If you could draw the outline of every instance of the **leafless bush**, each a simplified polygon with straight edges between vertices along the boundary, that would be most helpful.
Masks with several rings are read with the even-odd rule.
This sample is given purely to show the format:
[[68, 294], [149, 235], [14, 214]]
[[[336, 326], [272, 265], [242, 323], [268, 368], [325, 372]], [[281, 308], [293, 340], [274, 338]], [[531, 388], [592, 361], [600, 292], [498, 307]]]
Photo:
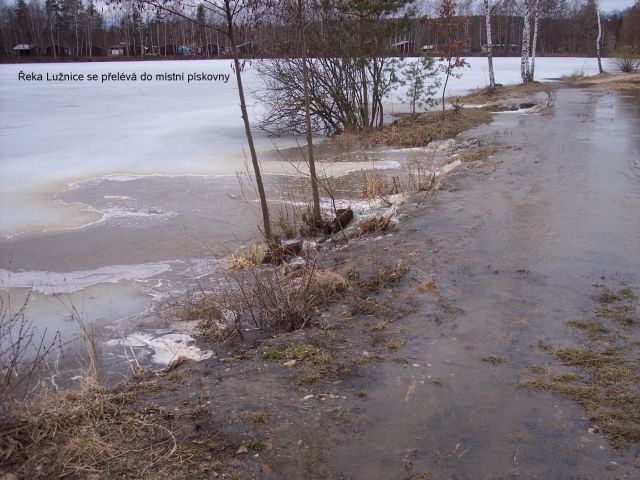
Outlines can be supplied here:
[[[201, 331], [213, 334], [220, 339], [227, 339], [235, 335], [242, 335], [243, 328], [253, 328], [263, 331], [300, 329], [307, 325], [315, 309], [348, 289], [348, 282], [338, 274], [317, 267], [316, 259], [311, 259], [298, 269], [288, 273], [285, 268], [272, 266], [253, 268], [242, 274], [230, 272], [222, 292], [214, 294], [203, 294], [198, 302], [200, 306], [197, 317]], [[186, 312], [189, 318], [194, 319], [193, 309]], [[203, 311], [216, 313], [210, 316], [202, 315]]]
[[620, 55], [612, 59], [612, 63], [615, 70], [622, 73], [633, 73], [640, 70], [640, 58], [632, 54], [632, 52], [628, 49], [623, 51]]
[[42, 332], [38, 332], [31, 319], [26, 317], [25, 311], [31, 296], [30, 292], [17, 311], [11, 311], [10, 301], [0, 298], [0, 382], [0, 396], [4, 401], [15, 400], [23, 400], [37, 381], [37, 375], [49, 355], [62, 347], [59, 333], [55, 334], [52, 340], [47, 340], [46, 329]]

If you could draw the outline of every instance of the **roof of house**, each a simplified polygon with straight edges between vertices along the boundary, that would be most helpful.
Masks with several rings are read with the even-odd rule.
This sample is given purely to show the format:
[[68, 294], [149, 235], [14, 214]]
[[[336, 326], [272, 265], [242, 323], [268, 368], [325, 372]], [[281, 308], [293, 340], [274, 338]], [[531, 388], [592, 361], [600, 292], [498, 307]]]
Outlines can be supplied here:
[[31, 49], [35, 47], [35, 45], [25, 44], [18, 44], [12, 49], [15, 50], [27, 50]]

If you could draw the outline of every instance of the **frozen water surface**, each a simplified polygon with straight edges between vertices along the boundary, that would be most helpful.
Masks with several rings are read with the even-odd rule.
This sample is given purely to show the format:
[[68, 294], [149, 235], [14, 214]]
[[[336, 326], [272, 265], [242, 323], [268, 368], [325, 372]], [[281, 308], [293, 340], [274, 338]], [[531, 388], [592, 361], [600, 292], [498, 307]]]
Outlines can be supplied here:
[[[0, 155], [1, 191], [0, 232], [3, 236], [68, 227], [78, 227], [99, 219], [97, 214], [55, 202], [52, 197], [69, 183], [107, 175], [150, 175], [154, 174], [231, 175], [245, 169], [245, 140], [230, 60], [202, 61], [115, 62], [63, 64], [17, 64], [0, 66], [0, 104], [3, 114], [0, 120]], [[229, 82], [162, 82], [158, 81], [56, 82], [18, 81], [18, 74], [21, 70], [27, 73], [51, 74], [68, 72], [101, 75], [109, 72], [136, 73], [188, 73], [202, 72], [229, 75]], [[579, 70], [591, 75], [598, 70], [594, 59], [574, 58], [538, 58], [536, 68], [538, 78], [552, 78]], [[460, 94], [487, 83], [486, 58], [470, 58], [471, 68], [464, 69], [462, 78], [449, 80], [449, 94]], [[519, 58], [495, 58], [496, 80], [504, 84], [519, 82]], [[247, 90], [255, 92], [261, 85], [249, 66], [244, 74]], [[271, 139], [256, 130], [256, 143], [260, 152], [272, 149]], [[270, 161], [264, 171], [272, 173], [286, 173], [286, 168]], [[278, 139], [280, 146], [292, 145], [292, 139]], [[255, 117], [259, 108], [252, 102], [251, 114]]]
[[[27, 313], [52, 330], [68, 324], [68, 311], [48, 294], [64, 292], [70, 302], [81, 304], [87, 321], [109, 326], [148, 311], [159, 284], [178, 291], [189, 286], [185, 278], [206, 274], [186, 267], [182, 273], [169, 270], [166, 265], [207, 257], [215, 267], [220, 245], [247, 241], [258, 234], [259, 212], [246, 184], [241, 190], [234, 175], [247, 169], [246, 145], [231, 62], [227, 60], [0, 65], [0, 289], [11, 290], [16, 305], [30, 287], [35, 289]], [[19, 71], [45, 74], [67, 73], [84, 74], [127, 73], [208, 73], [229, 75], [229, 82], [154, 81], [56, 82], [18, 81]], [[420, 150], [359, 151], [348, 154], [327, 148], [318, 156], [327, 162], [320, 167], [330, 177], [373, 166], [393, 169], [401, 156], [420, 155]], [[290, 189], [304, 187], [300, 182], [293, 185], [284, 175], [294, 175], [298, 167], [282, 161], [269, 137], [256, 129], [255, 140], [262, 163], [270, 200], [277, 201]], [[538, 58], [535, 71], [538, 79], [555, 78], [581, 70], [587, 75], [597, 73], [596, 60], [580, 58]], [[487, 82], [486, 58], [470, 58], [471, 68], [462, 69], [463, 77], [449, 80], [448, 95], [462, 94]], [[519, 58], [495, 58], [496, 80], [504, 84], [519, 82]], [[260, 109], [254, 97], [261, 84], [249, 65], [243, 76], [250, 98], [251, 117], [255, 120]], [[295, 138], [277, 138], [278, 147], [296, 147]], [[402, 110], [394, 92], [385, 111]], [[117, 339], [129, 333], [112, 333]]]

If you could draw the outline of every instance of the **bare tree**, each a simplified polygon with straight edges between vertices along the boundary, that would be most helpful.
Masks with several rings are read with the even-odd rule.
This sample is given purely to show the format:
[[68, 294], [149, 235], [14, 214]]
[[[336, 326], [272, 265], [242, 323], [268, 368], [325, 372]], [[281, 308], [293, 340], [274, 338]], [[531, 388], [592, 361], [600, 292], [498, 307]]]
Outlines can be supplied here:
[[483, 4], [485, 17], [486, 37], [486, 46], [488, 63], [489, 73], [489, 87], [491, 91], [495, 90], [495, 79], [493, 63], [493, 47], [492, 42], [491, 19], [491, 15], [490, 0], [483, 0]]
[[[259, 10], [263, 8], [265, 3], [257, 0], [202, 0], [203, 9], [209, 11], [214, 15], [222, 18], [222, 25], [211, 23], [200, 23], [195, 16], [191, 16], [185, 11], [185, 7], [191, 5], [185, 0], [138, 0], [138, 4], [143, 7], [148, 6], [171, 13], [197, 25], [217, 31], [227, 38], [233, 62], [233, 69], [235, 74], [240, 104], [241, 113], [255, 177], [261, 208], [263, 220], [264, 236], [269, 243], [274, 241], [267, 200], [252, 133], [242, 79], [243, 66], [240, 61], [236, 38], [238, 24], [255, 16]], [[119, 4], [124, 0], [110, 0], [111, 3]]]
[[596, 42], [596, 47], [597, 57], [598, 63], [599, 73], [603, 73], [601, 58], [602, 31], [601, 17], [600, 14], [599, 0], [594, 0], [594, 5], [596, 12], [598, 32]]

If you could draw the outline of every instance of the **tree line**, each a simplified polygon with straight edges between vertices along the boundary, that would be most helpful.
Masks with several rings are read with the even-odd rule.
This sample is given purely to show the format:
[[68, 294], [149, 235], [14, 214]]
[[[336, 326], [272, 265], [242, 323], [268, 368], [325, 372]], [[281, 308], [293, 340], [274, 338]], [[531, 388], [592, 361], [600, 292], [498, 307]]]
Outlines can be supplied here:
[[[171, 11], [140, 0], [99, 3], [94, 0], [18, 0], [13, 5], [0, 0], [0, 55], [6, 57], [14, 56], [87, 57], [110, 55], [139, 58], [190, 55], [213, 58], [230, 55], [227, 37], [204, 26], [223, 23], [222, 16], [206, 6], [208, 2], [183, 4], [175, 1], [159, 2], [173, 5]], [[586, 56], [595, 55], [599, 46], [605, 56], [626, 47], [640, 52], [640, 8], [638, 4], [621, 12], [599, 13], [598, 0], [467, 0], [456, 5], [456, 12], [461, 21], [454, 36], [465, 41], [464, 55], [486, 54], [488, 41], [486, 26], [487, 10], [489, 14], [494, 56], [520, 55], [523, 34], [536, 39], [537, 55], [563, 55]], [[385, 24], [385, 28], [377, 30], [377, 41], [384, 44], [391, 53], [406, 55], [421, 54], [423, 49], [437, 54], [446, 40], [437, 29], [437, 8], [431, 10], [412, 4], [376, 20]], [[241, 56], [264, 57], [290, 55], [299, 39], [296, 30], [273, 15], [269, 15], [257, 21], [246, 16], [237, 27], [237, 39]], [[324, 42], [333, 43], [337, 37], [319, 19], [314, 27], [325, 31]], [[322, 54], [312, 44], [309, 49], [310, 55]], [[320, 5], [322, 1], [304, 0], [304, 4]], [[264, 0], [263, 4], [267, 5], [273, 0]]]

